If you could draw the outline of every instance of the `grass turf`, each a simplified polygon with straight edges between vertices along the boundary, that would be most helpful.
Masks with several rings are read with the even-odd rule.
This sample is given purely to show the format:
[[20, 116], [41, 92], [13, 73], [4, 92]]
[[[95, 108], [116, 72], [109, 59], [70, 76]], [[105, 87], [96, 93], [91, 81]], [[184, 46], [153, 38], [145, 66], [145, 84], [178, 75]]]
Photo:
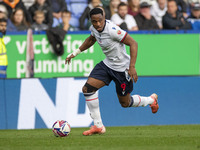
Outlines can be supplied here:
[[175, 126], [144, 126], [122, 127], [106, 127], [107, 131], [106, 134], [100, 135], [86, 136], [82, 136], [82, 132], [87, 128], [73, 128], [69, 136], [63, 138], [55, 137], [50, 129], [21, 130], [0, 130], [0, 150], [5, 150], [9, 149], [22, 150], [59, 150], [65, 149], [76, 150], [85, 150], [83, 149], [91, 150], [89, 149], [96, 150], [148, 150], [152, 149], [157, 150], [200, 150], [200, 125], [177, 125]]

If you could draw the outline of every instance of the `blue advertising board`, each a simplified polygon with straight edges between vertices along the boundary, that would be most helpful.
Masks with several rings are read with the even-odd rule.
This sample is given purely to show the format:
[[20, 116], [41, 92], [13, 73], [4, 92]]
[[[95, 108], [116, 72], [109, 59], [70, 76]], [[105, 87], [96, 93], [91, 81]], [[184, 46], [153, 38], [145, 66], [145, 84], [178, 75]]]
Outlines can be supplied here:
[[[87, 79], [88, 78], [66, 78], [40, 79], [35, 78], [33, 79], [0, 79], [0, 129], [25, 129], [46, 128], [50, 128], [55, 121], [59, 119], [63, 119], [68, 121], [72, 127], [89, 127], [92, 123], [92, 119], [90, 118], [89, 111], [86, 105], [84, 97], [81, 91], [83, 86]], [[139, 77], [138, 82], [134, 86], [134, 91], [131, 93], [143, 96], [148, 96], [155, 92], [159, 97], [159, 110], [156, 114], [152, 114], [150, 107], [126, 108], [122, 108], [117, 98], [115, 90], [115, 86], [113, 82], [108, 86], [101, 88], [98, 93], [100, 104], [100, 109], [104, 126], [124, 126], [147, 125], [160, 125], [183, 124], [200, 124], [200, 85], [200, 77]]]

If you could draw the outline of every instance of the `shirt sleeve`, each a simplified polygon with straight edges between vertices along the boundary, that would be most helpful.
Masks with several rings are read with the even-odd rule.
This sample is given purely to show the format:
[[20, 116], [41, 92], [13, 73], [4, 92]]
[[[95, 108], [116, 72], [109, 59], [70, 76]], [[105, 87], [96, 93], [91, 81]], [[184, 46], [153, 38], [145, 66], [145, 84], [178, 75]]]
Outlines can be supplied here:
[[121, 29], [120, 27], [116, 26], [112, 26], [110, 30], [110, 34], [111, 38], [112, 39], [116, 41], [123, 42], [126, 36], [127, 36], [127, 32]]

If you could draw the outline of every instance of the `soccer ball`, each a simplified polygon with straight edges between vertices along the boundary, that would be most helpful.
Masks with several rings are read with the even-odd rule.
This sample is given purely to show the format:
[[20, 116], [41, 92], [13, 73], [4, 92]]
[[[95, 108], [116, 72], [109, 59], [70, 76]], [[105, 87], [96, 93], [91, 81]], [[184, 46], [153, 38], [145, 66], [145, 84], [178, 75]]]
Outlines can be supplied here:
[[59, 120], [57, 121], [53, 124], [52, 129], [53, 132], [56, 137], [63, 137], [68, 136], [71, 130], [71, 128], [68, 122], [63, 120]]

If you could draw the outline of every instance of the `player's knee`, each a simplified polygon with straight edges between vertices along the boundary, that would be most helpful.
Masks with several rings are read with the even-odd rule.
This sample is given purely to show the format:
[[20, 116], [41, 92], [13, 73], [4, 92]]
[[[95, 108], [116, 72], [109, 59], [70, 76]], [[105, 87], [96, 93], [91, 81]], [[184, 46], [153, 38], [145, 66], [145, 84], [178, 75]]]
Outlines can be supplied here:
[[129, 107], [130, 103], [130, 96], [128, 93], [126, 96], [122, 96], [118, 95], [118, 98], [120, 103], [123, 108], [125, 108]]
[[99, 89], [95, 87], [90, 85], [90, 84], [87, 83], [83, 86], [82, 91], [84, 93], [90, 93], [95, 92]]
[[124, 108], [125, 108], [129, 107], [129, 103], [125, 102], [120, 102], [121, 106]]
[[82, 87], [82, 92], [85, 93], [87, 93], [87, 87], [85, 86]]

